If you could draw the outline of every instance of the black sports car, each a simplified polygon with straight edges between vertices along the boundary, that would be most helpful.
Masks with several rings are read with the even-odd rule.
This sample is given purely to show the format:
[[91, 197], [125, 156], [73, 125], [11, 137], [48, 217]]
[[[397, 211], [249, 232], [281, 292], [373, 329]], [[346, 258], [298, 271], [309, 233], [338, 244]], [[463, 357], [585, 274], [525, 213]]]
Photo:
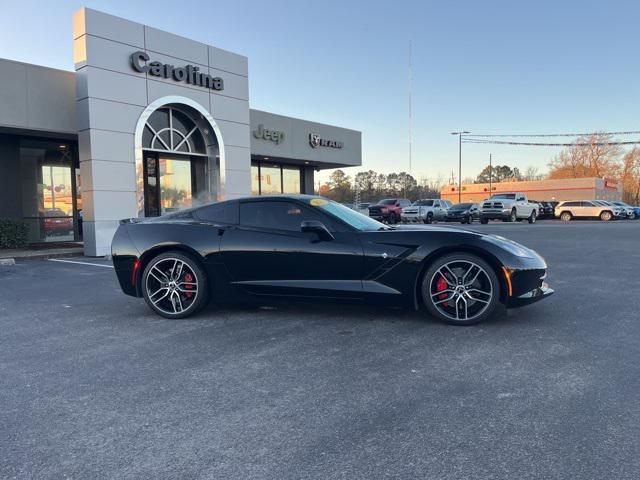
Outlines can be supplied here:
[[120, 285], [126, 294], [143, 298], [153, 311], [168, 318], [181, 318], [193, 314], [211, 299], [220, 302], [243, 301], [268, 296], [334, 301], [339, 300], [375, 302], [417, 309], [424, 305], [430, 314], [443, 321], [462, 325], [473, 324], [490, 316], [499, 302], [511, 308], [526, 305], [551, 295], [553, 291], [544, 282], [547, 267], [543, 258], [533, 251], [505, 238], [452, 228], [424, 226], [387, 226], [337, 203], [320, 197], [302, 196], [252, 197], [211, 204], [154, 218], [122, 221], [112, 242], [113, 261]]

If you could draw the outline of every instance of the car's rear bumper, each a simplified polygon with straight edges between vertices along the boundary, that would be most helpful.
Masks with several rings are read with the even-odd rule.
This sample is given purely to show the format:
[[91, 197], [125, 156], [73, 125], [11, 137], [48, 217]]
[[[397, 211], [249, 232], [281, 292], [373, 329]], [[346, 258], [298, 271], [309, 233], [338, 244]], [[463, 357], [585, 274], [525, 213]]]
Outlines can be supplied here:
[[510, 297], [507, 302], [507, 308], [516, 308], [528, 305], [536, 302], [546, 298], [550, 296], [554, 293], [554, 290], [548, 286], [549, 285], [543, 282], [541, 286], [537, 287], [530, 291], [516, 297]]

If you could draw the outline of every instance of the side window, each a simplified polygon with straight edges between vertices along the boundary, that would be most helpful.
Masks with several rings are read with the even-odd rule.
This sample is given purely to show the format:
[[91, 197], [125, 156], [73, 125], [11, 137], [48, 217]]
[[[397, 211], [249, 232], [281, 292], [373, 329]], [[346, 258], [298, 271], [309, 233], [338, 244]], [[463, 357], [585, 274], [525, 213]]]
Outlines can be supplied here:
[[223, 202], [205, 206], [204, 206], [194, 211], [194, 215], [197, 219], [208, 222], [226, 224], [234, 224], [238, 223], [238, 206], [237, 202]]
[[441, 205], [440, 206], [440, 201], [436, 200], [435, 200], [433, 204], [433, 205], [435, 208], [439, 208]]
[[301, 222], [305, 220], [317, 220], [322, 222], [329, 228], [331, 228], [326, 219], [317, 213], [293, 202], [281, 201], [256, 201], [240, 203], [240, 225], [246, 226], [299, 232], [300, 228]]
[[585, 207], [592, 207], [594, 206], [591, 202], [583, 201], [581, 203], [580, 201], [580, 206]]

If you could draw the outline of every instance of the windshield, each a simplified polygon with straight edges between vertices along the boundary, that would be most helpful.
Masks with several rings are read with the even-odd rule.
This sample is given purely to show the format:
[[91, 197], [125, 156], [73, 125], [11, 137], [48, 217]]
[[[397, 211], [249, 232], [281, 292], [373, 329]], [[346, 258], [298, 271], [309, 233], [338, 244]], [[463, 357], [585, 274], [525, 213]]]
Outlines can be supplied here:
[[515, 194], [497, 194], [499, 195], [494, 195], [490, 198], [495, 199], [508, 199], [513, 200], [517, 197], [516, 196]]
[[461, 203], [453, 206], [452, 209], [468, 209], [472, 207], [474, 205], [471, 203]]
[[614, 205], [625, 207], [629, 207], [629, 205], [624, 202], [618, 201], [612, 203], [616, 204]]
[[432, 200], [419, 200], [415, 202], [414, 201], [413, 206], [433, 206], [434, 201]]
[[354, 228], [361, 231], [376, 231], [390, 228], [373, 219], [336, 202], [321, 198], [313, 198], [309, 200], [309, 204], [313, 207], [328, 213], [336, 217], [345, 222]]
[[396, 200], [394, 199], [385, 199], [378, 202], [378, 205], [394, 205], [396, 202]]

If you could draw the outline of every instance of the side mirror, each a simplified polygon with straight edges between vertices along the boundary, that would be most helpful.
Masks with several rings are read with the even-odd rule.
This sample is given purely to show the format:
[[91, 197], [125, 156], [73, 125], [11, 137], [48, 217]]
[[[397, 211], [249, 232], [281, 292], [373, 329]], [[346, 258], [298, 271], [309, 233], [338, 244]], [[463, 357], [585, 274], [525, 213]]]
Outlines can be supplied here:
[[311, 220], [307, 221], [301, 221], [301, 232], [305, 233], [309, 232], [317, 234], [317, 235], [320, 240], [329, 241], [334, 239], [334, 237], [324, 224], [322, 222], [315, 220]]

